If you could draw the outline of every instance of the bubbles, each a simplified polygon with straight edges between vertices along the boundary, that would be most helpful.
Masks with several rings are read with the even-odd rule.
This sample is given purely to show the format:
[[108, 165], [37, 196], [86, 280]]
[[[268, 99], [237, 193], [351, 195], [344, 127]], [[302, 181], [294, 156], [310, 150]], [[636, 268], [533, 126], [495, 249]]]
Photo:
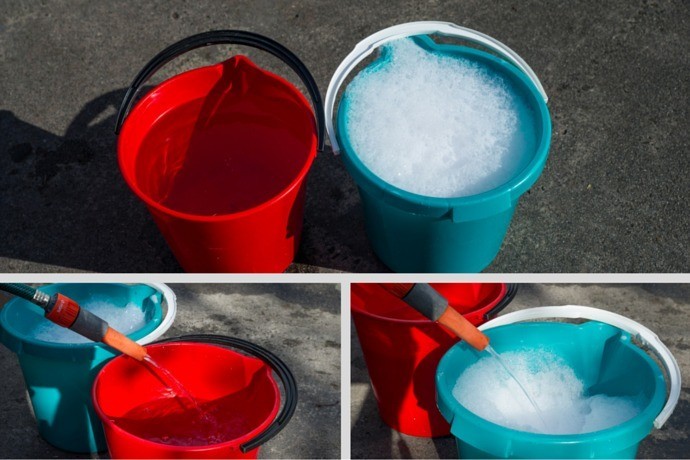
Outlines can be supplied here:
[[514, 380], [507, 375], [498, 362], [490, 357], [482, 358], [462, 373], [453, 390], [453, 395], [460, 404], [480, 417], [506, 427], [529, 432], [553, 434], [576, 434], [602, 430], [622, 423], [636, 416], [641, 410], [635, 397], [614, 397], [601, 394], [586, 396], [584, 385], [563, 359], [553, 353], [529, 351], [501, 353], [502, 358], [538, 405], [547, 423], [546, 431], [537, 414]]
[[[108, 300], [101, 298], [94, 298], [81, 304], [80, 307], [88, 310], [108, 322], [112, 328], [126, 335], [141, 329], [146, 323], [145, 314], [141, 308], [133, 303], [129, 303], [124, 307], [113, 304]], [[59, 343], [85, 343], [90, 342], [90, 340], [70, 330], [45, 319], [35, 328], [32, 335], [36, 339], [48, 342]]]
[[524, 145], [519, 114], [519, 101], [502, 76], [470, 60], [456, 56], [441, 55], [429, 52], [419, 46], [411, 38], [389, 42], [382, 50], [390, 56], [388, 61], [363, 69], [347, 87], [346, 96], [349, 102], [346, 113], [348, 137], [356, 154], [367, 167], [384, 181], [410, 192], [433, 197], [453, 197], [473, 195], [498, 187], [514, 176], [523, 162], [519, 153]]

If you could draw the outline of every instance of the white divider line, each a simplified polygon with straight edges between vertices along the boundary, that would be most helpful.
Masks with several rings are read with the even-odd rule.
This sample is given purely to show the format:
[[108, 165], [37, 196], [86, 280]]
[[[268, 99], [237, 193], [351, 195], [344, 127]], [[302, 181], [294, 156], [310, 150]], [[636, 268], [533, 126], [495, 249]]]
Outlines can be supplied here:
[[350, 362], [351, 360], [350, 319], [351, 285], [348, 281], [340, 283], [341, 289], [341, 455], [343, 459], [347, 459], [351, 458], [351, 422], [350, 418], [351, 396], [351, 367]]
[[79, 273], [5, 273], [0, 275], [0, 282], [44, 283], [67, 282], [79, 282], [166, 283], [299, 283], [341, 283], [364, 282], [483, 282], [580, 284], [635, 283], [690, 283], [690, 274], [665, 274], [661, 273], [643, 274], [611, 274], [603, 273], [563, 274], [554, 273], [542, 274], [499, 274], [491, 273], [469, 274], [407, 274], [385, 273], [290, 273], [268, 274], [198, 274], [176, 273], [135, 274]]

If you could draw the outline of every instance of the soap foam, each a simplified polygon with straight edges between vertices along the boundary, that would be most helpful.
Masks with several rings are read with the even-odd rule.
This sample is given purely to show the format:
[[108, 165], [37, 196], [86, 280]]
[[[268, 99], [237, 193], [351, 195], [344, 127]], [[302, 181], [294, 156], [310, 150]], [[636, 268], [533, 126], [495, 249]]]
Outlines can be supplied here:
[[[126, 335], [127, 335], [143, 327], [146, 323], [145, 315], [142, 309], [133, 303], [129, 303], [124, 307], [113, 304], [110, 300], [94, 298], [80, 305], [80, 306], [103, 319], [109, 323], [110, 327]], [[56, 343], [85, 343], [90, 342], [90, 340], [68, 329], [58, 325], [46, 319], [45, 319], [33, 330], [33, 337], [39, 340]]]
[[590, 396], [585, 395], [583, 383], [563, 359], [553, 353], [529, 351], [501, 353], [501, 357], [511, 371], [538, 405], [546, 422], [546, 428], [533, 407], [517, 385], [492, 357], [482, 358], [462, 373], [453, 390], [453, 396], [463, 406], [480, 417], [500, 425], [523, 431], [551, 434], [578, 434], [602, 430], [622, 423], [636, 416], [641, 409], [636, 397], [614, 397], [601, 394]]
[[502, 76], [466, 58], [432, 53], [420, 47], [411, 39], [401, 39], [389, 43], [382, 48], [391, 55], [387, 62], [365, 68], [347, 86], [346, 95], [349, 102], [346, 114], [348, 137], [357, 156], [371, 171], [385, 181], [407, 191], [431, 197], [453, 197], [473, 195], [496, 188], [514, 176], [522, 163], [515, 147], [525, 142], [521, 133], [517, 98]]

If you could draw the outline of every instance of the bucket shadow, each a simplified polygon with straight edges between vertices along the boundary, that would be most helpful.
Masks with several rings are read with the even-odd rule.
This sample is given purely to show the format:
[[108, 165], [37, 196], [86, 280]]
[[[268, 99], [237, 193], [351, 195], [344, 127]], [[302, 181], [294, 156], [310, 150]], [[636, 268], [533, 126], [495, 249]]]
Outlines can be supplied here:
[[7, 271], [39, 271], [34, 264], [51, 265], [76, 270], [111, 272], [165, 272], [181, 270], [144, 206], [131, 192], [120, 175], [116, 153], [116, 137], [113, 131], [115, 116], [125, 90], [121, 89], [106, 93], [87, 103], [71, 122], [63, 135], [58, 135], [19, 118], [11, 111], [0, 111], [0, 193], [3, 217], [0, 221], [0, 257], [12, 258]]
[[356, 185], [346, 170], [341, 158], [335, 156], [328, 146], [318, 154], [307, 177], [307, 190], [305, 206], [304, 226], [300, 248], [295, 261], [310, 265], [326, 267], [341, 271], [386, 273], [391, 271], [378, 258], [373, 251], [365, 231], [364, 214]]
[[[356, 420], [351, 421], [351, 458], [393, 458], [392, 445], [393, 431], [380, 417], [375, 396], [371, 387], [362, 349], [357, 336], [354, 324], [351, 321], [351, 384], [367, 384], [366, 394], [361, 404], [361, 408]], [[351, 395], [352, 401], [355, 395]]]

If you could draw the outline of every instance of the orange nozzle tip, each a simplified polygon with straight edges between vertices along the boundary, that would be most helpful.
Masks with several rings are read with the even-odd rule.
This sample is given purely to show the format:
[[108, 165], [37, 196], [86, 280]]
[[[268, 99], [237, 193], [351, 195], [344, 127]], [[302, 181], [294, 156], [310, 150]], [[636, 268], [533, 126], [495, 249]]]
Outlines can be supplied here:
[[147, 355], [147, 352], [145, 348], [114, 329], [110, 328], [109, 327], [103, 339], [104, 343], [116, 349], [124, 354], [133, 358], [141, 362]]
[[454, 309], [449, 306], [438, 320], [439, 323], [447, 327], [461, 339], [468, 343], [472, 347], [480, 351], [484, 350], [489, 344], [489, 338], [475, 326]]

